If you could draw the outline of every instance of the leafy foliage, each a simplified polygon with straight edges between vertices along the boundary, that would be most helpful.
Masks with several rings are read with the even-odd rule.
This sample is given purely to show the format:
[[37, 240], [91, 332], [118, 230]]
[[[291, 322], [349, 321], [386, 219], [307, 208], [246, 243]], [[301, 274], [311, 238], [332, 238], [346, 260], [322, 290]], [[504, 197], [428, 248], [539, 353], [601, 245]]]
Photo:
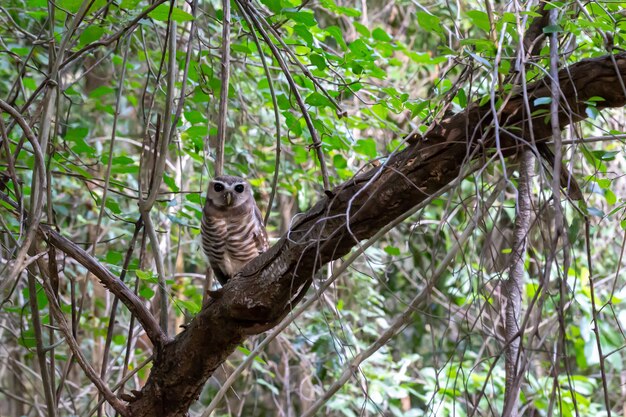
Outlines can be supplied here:
[[[270, 211], [268, 230], [274, 239], [286, 231], [294, 214], [307, 208], [323, 194], [322, 176], [313, 138], [287, 74], [281, 70], [275, 51], [283, 58], [314, 127], [334, 186], [385, 160], [385, 155], [407, 146], [403, 138], [475, 103], [491, 103], [496, 113], [506, 94], [544, 76], [550, 66], [548, 43], [522, 73], [517, 53], [525, 31], [538, 14], [536, 8], [520, 9], [520, 4], [375, 2], [264, 0], [249, 4], [255, 14], [249, 14], [232, 2], [230, 84], [222, 86], [220, 44], [224, 12], [216, 0], [183, 2], [5, 0], [0, 8], [0, 97], [18, 111], [37, 134], [46, 159], [46, 189], [35, 174], [35, 149], [13, 118], [1, 113], [0, 189], [19, 209], [0, 199], [2, 289], [0, 375], [0, 415], [45, 415], [45, 390], [55, 392], [58, 415], [93, 415], [99, 392], [78, 368], [51, 315], [51, 305], [41, 283], [52, 282], [60, 305], [83, 352], [110, 388], [139, 369], [123, 386], [127, 391], [141, 386], [149, 372], [142, 365], [152, 350], [130, 316], [81, 264], [61, 253], [50, 252], [35, 260], [47, 247], [37, 238], [30, 255], [34, 286], [29, 286], [25, 268], [9, 282], [17, 252], [25, 237], [24, 221], [38, 192], [46, 192], [41, 220], [86, 249], [157, 312], [161, 289], [168, 302], [171, 334], [200, 310], [206, 262], [199, 250], [199, 227], [206, 181], [213, 175], [220, 91], [229, 88], [225, 172], [249, 178], [262, 211]], [[319, 301], [261, 354], [219, 408], [217, 415], [302, 415], [342, 374], [354, 357], [376, 342], [453, 249], [464, 230], [473, 229], [422, 311], [413, 311], [411, 324], [389, 343], [379, 348], [323, 406], [327, 415], [462, 416], [500, 414], [505, 390], [503, 311], [506, 298], [500, 285], [510, 257], [518, 178], [515, 163], [501, 164], [497, 155], [472, 176], [403, 223], [369, 249]], [[536, 210], [526, 259], [521, 414], [531, 416], [608, 415], [607, 405], [617, 411], [622, 401], [624, 294], [623, 261], [624, 212], [623, 149], [623, 112], [599, 112], [596, 107], [602, 96], [588, 102], [588, 120], [564, 133], [564, 156], [585, 190], [584, 204], [554, 203], [548, 171], [543, 168], [533, 184]], [[603, 3], [556, 3], [558, 21], [543, 28], [543, 34], [559, 36], [560, 65], [605, 54], [625, 43], [622, 2]], [[252, 338], [209, 382], [191, 413], [200, 416], [226, 378], [259, 341]], [[159, 241], [154, 243], [142, 230], [135, 245], [133, 237], [149, 190], [157, 190], [156, 204], [149, 212]], [[169, 124], [173, 127], [162, 176], [155, 161]], [[554, 228], [559, 206], [563, 208], [564, 230]], [[252, 20], [258, 17], [271, 42], [269, 46]], [[175, 33], [175, 52], [167, 48], [169, 34]], [[496, 192], [496, 204], [487, 208], [482, 203]], [[552, 97], [541, 97], [535, 103], [549, 105]], [[52, 127], [47, 138], [40, 137], [46, 124]], [[267, 204], [275, 190], [278, 195], [271, 208]], [[329, 277], [340, 261], [324, 270]]]

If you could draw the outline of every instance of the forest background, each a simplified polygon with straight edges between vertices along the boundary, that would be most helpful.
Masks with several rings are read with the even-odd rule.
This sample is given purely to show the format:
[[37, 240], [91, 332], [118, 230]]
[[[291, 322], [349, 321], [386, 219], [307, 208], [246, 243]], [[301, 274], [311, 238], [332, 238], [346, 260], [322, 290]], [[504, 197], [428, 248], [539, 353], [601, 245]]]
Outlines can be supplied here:
[[[0, 416], [315, 416], [626, 416], [624, 245], [626, 241], [624, 132], [626, 15], [620, 2], [457, 1], [217, 0], [4, 0], [0, 6]], [[249, 179], [274, 247], [253, 261], [203, 308], [206, 260], [200, 249], [199, 226], [208, 180], [219, 171]]]

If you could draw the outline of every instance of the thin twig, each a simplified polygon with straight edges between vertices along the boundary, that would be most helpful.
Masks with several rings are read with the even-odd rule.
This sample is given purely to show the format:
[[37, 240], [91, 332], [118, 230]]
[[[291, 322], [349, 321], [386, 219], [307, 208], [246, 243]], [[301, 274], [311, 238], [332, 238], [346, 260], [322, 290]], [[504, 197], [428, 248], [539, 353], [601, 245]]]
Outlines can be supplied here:
[[220, 64], [221, 68], [221, 86], [219, 107], [217, 127], [217, 139], [215, 165], [215, 176], [220, 176], [223, 174], [224, 158], [224, 149], [226, 137], [228, 105], [228, 97], [230, 70], [230, 31], [231, 19], [230, 0], [222, 0], [223, 17], [222, 22], [222, 33], [221, 60]]
[[605, 409], [607, 417], [611, 417], [611, 408], [610, 404], [608, 382], [605, 365], [605, 357], [603, 354], [602, 345], [602, 341], [600, 333], [600, 325], [598, 319], [598, 311], [596, 303], [596, 299], [595, 286], [593, 272], [593, 264], [591, 254], [590, 223], [588, 215], [585, 218], [585, 241], [587, 260], [587, 267], [589, 271], [589, 281], [592, 312], [593, 324], [593, 332], [595, 336], [596, 346], [598, 350], [598, 354], [601, 377], [605, 405]]
[[308, 69], [305, 65], [303, 65], [291, 49], [282, 39], [282, 38], [276, 29], [268, 23], [266, 19], [251, 6], [249, 7], [254, 10], [256, 14], [278, 41], [286, 52], [291, 57], [293, 62], [297, 65], [307, 78], [309, 78], [314, 84], [334, 106], [337, 111], [338, 118], [346, 117], [347, 113], [335, 99], [328, 92], [318, 80]]
[[291, 90], [294, 95], [310, 133], [313, 144], [312, 146], [315, 150], [320, 166], [322, 176], [323, 184], [325, 190], [330, 190], [330, 186], [327, 166], [325, 161], [321, 142], [305, 104], [295, 82], [287, 65], [280, 53], [278, 49], [274, 44], [257, 17], [254, 10], [250, 8], [248, 4], [240, 0], [235, 0], [242, 12], [247, 13], [254, 26], [259, 32], [272, 52], [275, 58], [278, 62], [287, 80]]
[[[6, 289], [11, 286], [13, 281], [17, 278], [24, 268], [24, 264], [37, 230], [41, 217], [43, 202], [44, 190], [46, 186], [44, 172], [45, 174], [45, 163], [42, 149], [37, 138], [24, 118], [17, 110], [4, 101], [0, 99], [0, 109], [9, 114], [21, 128], [26, 138], [32, 146], [35, 159], [38, 175], [33, 176], [33, 180], [38, 176], [40, 180], [37, 184], [40, 191], [35, 193], [36, 189], [32, 189], [31, 200], [31, 206], [29, 214], [31, 221], [27, 229], [26, 234], [21, 246], [16, 255], [13, 267], [9, 274], [0, 282], [0, 294], [3, 294]], [[0, 304], [1, 306], [7, 299], [6, 297]]]
[[126, 47], [122, 47], [123, 51], [123, 59], [121, 72], [118, 84], [118, 89], [117, 93], [115, 110], [111, 130], [111, 135], [108, 154], [108, 160], [105, 172], [105, 180], [102, 197], [100, 203], [100, 208], [96, 224], [96, 232], [92, 250], [92, 255], [95, 255], [100, 233], [101, 224], [106, 205], [110, 181], [114, 147], [117, 133], [117, 126], [120, 110], [122, 96], [126, 72], [126, 65], [128, 56], [130, 37], [129, 37]]
[[[152, 355], [146, 359], [142, 362], [134, 367], [131, 372], [126, 375], [116, 384], [111, 388], [111, 391], [115, 391], [121, 387], [131, 378], [151, 362], [154, 360], [154, 356]], [[100, 399], [94, 408], [93, 408], [85, 415], [89, 417], [93, 415], [103, 403], [104, 403], [105, 399]]]
[[267, 226], [273, 203], [277, 190], [277, 186], [280, 166], [281, 146], [281, 129], [279, 109], [275, 92], [273, 80], [266, 61], [266, 58], [255, 30], [250, 20], [245, 12], [241, 11], [242, 15], [247, 23], [260, 56], [268, 84], [272, 101], [275, 120], [276, 138], [275, 164], [271, 190], [264, 219], [264, 225]]
[[51, 376], [49, 372], [50, 368], [46, 365], [46, 354], [43, 348], [43, 339], [41, 321], [38, 302], [35, 275], [35, 270], [34, 265], [30, 265], [27, 269], [28, 277], [28, 295], [31, 312], [32, 327], [34, 331], [36, 346], [36, 352], [39, 364], [41, 377], [47, 409], [47, 417], [56, 417], [56, 409], [54, 397], [54, 388], [51, 381]]
[[[405, 309], [370, 347], [356, 355], [345, 367], [341, 375], [321, 397], [308, 409], [302, 415], [302, 417], [313, 417], [325, 403], [353, 376], [360, 365], [363, 362], [376, 352], [403, 329], [405, 325], [413, 319], [413, 315], [429, 298], [431, 290], [435, 287], [465, 242], [471, 237], [474, 230], [479, 224], [481, 217], [496, 200], [507, 183], [501, 181], [481, 208], [476, 210], [472, 220], [472, 224], [467, 227], [441, 262], [421, 291], [412, 299]], [[480, 207], [480, 199], [476, 202]]]
[[132, 32], [138, 26], [139, 22], [155, 9], [162, 4], [170, 0], [157, 0], [149, 6], [138, 15], [123, 28], [105, 39], [90, 43], [84, 46], [79, 50], [71, 54], [64, 60], [59, 69], [63, 69], [79, 57], [100, 46], [107, 46], [116, 41], [127, 32]]
[[104, 397], [118, 413], [125, 417], [129, 415], [125, 404], [119, 399], [115, 395], [97, 374], [83, 353], [80, 346], [72, 334], [55, 296], [53, 291], [45, 277], [42, 281], [44, 289], [49, 300], [50, 312], [54, 316], [58, 326], [75, 358], [87, 376], [103, 395]]
[[140, 200], [139, 205], [140, 211], [145, 212], [149, 212], [154, 204], [161, 184], [165, 167], [165, 163], [168, 148], [174, 128], [171, 118], [174, 99], [176, 78], [176, 22], [171, 19], [173, 4], [170, 9], [170, 18], [168, 21], [169, 26], [168, 31], [168, 41], [166, 49], [169, 50], [168, 62], [167, 85], [163, 123], [163, 132], [159, 146], [159, 150], [156, 158], [155, 167], [152, 173], [150, 187], [148, 190], [148, 195], [145, 199]]
[[[117, 307], [119, 302], [119, 298], [115, 297], [111, 305], [111, 310], [109, 318], [106, 338], [102, 357], [100, 377], [104, 381], [106, 381], [107, 366], [106, 366], [108, 359], [109, 351], [113, 336], [114, 325], [116, 321]], [[135, 223], [135, 228], [127, 250], [120, 275], [120, 280], [124, 282], [132, 256], [139, 233], [143, 226], [141, 218]], [[100, 415], [101, 411], [99, 408], [98, 412]]]
[[177, 26], [175, 21], [171, 19], [174, 2], [171, 2], [168, 19], [168, 40], [166, 48], [169, 50], [168, 61], [167, 89], [164, 113], [163, 132], [159, 146], [159, 151], [155, 158], [155, 165], [152, 172], [148, 195], [144, 200], [140, 193], [139, 209], [151, 241], [152, 249], [157, 269], [158, 279], [160, 322], [162, 332], [166, 335], [168, 334], [168, 294], [162, 257], [160, 252], [159, 243], [150, 214], [152, 208], [156, 200], [163, 178], [168, 147], [175, 127], [172, 122], [171, 118], [175, 92], [176, 74], [176, 43], [177, 35], [176, 30]]

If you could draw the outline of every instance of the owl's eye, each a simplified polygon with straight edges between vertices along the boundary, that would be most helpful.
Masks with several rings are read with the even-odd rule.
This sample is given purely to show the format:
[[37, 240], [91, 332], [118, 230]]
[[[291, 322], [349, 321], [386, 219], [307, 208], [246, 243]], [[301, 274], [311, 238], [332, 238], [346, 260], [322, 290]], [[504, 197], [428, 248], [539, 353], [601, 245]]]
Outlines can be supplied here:
[[220, 192], [224, 190], [224, 185], [220, 183], [215, 183], [213, 188], [216, 192]]
[[234, 188], [237, 193], [242, 193], [244, 190], [244, 185], [240, 184], [239, 184], [234, 187]]

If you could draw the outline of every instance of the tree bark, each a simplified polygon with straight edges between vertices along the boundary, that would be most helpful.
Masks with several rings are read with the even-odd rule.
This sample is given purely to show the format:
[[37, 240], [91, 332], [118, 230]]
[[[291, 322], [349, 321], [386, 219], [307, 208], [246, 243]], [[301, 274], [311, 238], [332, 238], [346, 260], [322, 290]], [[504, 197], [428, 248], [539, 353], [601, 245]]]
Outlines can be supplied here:
[[[521, 93], [502, 98], [502, 104], [497, 111], [500, 129], [497, 142], [493, 117], [496, 113], [489, 104], [472, 104], [464, 111], [433, 124], [424, 136], [414, 133], [408, 136], [406, 149], [389, 156], [384, 164], [359, 175], [337, 187], [300, 218], [274, 247], [248, 264], [241, 273], [226, 284], [217, 298], [212, 298], [185, 330], [172, 340], [166, 340], [156, 345], [154, 365], [147, 383], [129, 405], [129, 414], [133, 416], [184, 416], [190, 406], [197, 398], [206, 380], [248, 335], [259, 333], [276, 325], [289, 311], [308, 287], [316, 271], [323, 265], [348, 253], [360, 241], [373, 235], [386, 224], [438, 191], [461, 174], [463, 166], [478, 158], [500, 152], [506, 158], [529, 146], [533, 136], [537, 142], [544, 141], [552, 135], [548, 105], [534, 106], [536, 98], [551, 96], [549, 80], [541, 80], [528, 86], [533, 135], [529, 132], [528, 116]], [[620, 107], [626, 103], [626, 93], [619, 88], [619, 77], [626, 77], [626, 53], [581, 61], [559, 72], [559, 82], [562, 91], [559, 109], [560, 128], [585, 118], [586, 101], [595, 96], [604, 98], [595, 108]]]
[[520, 371], [521, 357], [521, 343], [522, 339], [520, 321], [524, 280], [525, 261], [527, 250], [527, 241], [530, 228], [532, 209], [532, 195], [531, 190], [535, 159], [531, 151], [523, 151], [521, 158], [519, 172], [517, 203], [517, 213], [515, 223], [514, 241], [508, 280], [504, 282], [505, 293], [507, 299], [505, 328], [506, 332], [505, 361], [506, 380], [504, 405], [502, 416], [515, 417], [519, 416], [519, 395], [522, 376]]

